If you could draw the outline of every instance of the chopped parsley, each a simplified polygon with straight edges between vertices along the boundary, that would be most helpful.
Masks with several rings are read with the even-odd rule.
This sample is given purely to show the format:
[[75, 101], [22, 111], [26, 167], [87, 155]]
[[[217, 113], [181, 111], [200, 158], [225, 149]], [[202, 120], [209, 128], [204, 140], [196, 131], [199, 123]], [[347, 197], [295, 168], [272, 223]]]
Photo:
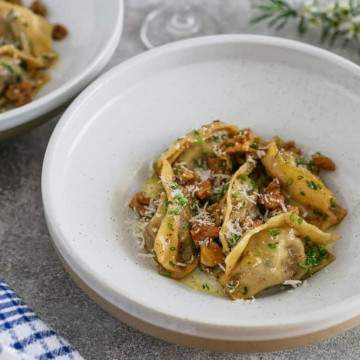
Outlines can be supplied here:
[[249, 145], [250, 147], [251, 148], [257, 150], [258, 150], [258, 145], [255, 141], [253, 142]]
[[205, 160], [206, 159], [195, 159], [194, 162], [195, 167], [201, 169], [206, 170], [207, 168], [207, 164]]
[[298, 192], [301, 194], [299, 195], [306, 196], [306, 193], [303, 191]]
[[315, 164], [313, 160], [307, 160], [306, 158], [302, 157], [297, 157], [295, 160], [297, 166], [301, 165], [306, 166], [308, 170], [313, 171], [315, 168]]
[[195, 137], [194, 142], [196, 144], [202, 144], [203, 142], [203, 140], [199, 131], [197, 130], [195, 130], [194, 133]]
[[172, 184], [171, 182], [169, 186], [170, 188], [170, 189], [174, 190], [178, 189], [178, 184], [176, 182], [172, 182]]
[[178, 195], [176, 195], [174, 199], [175, 203], [183, 207], [187, 205], [188, 204], [188, 200], [184, 195], [180, 194]]
[[310, 189], [315, 190], [319, 190], [323, 187], [321, 185], [317, 183], [312, 180], [306, 180], [307, 185]]
[[210, 289], [209, 285], [207, 283], [203, 283], [202, 285], [202, 289], [209, 291]]
[[159, 272], [160, 275], [171, 278], [172, 276], [171, 272], [164, 269], [161, 269]]
[[276, 249], [278, 245], [278, 243], [269, 243], [266, 245], [270, 248], [269, 249], [273, 250], [277, 250]]
[[330, 198], [330, 206], [332, 209], [337, 207], [337, 204], [333, 198]]
[[238, 179], [239, 179], [243, 182], [245, 182], [249, 183], [250, 186], [251, 184], [252, 190], [256, 188], [256, 184], [254, 180], [252, 180], [249, 176], [245, 175], [238, 175]]
[[240, 235], [236, 235], [236, 234], [234, 235], [230, 238], [228, 239], [228, 243], [230, 246], [231, 247], [235, 246], [240, 239]]
[[227, 138], [227, 134], [215, 134], [212, 136], [212, 140], [217, 143], [218, 143], [226, 139]]
[[322, 261], [322, 260], [326, 258], [328, 254], [327, 250], [323, 247], [321, 246], [315, 245], [310, 248], [306, 250], [306, 254], [305, 265], [311, 267], [315, 267], [319, 266]]
[[271, 237], [275, 237], [279, 235], [281, 231], [280, 230], [279, 228], [271, 228], [273, 229], [269, 229], [268, 231]]
[[173, 208], [169, 210], [169, 214], [172, 215], [180, 215], [181, 211], [181, 208], [175, 207], [173, 207]]
[[291, 213], [290, 217], [290, 221], [295, 224], [296, 223], [300, 224], [299, 225], [303, 223], [304, 220], [300, 217], [294, 213]]

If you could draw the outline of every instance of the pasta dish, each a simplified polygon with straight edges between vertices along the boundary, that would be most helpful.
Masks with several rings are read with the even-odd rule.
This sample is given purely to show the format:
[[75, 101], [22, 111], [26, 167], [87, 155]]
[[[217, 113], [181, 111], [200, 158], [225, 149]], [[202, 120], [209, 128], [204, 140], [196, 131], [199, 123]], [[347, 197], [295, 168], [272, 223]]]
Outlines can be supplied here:
[[136, 212], [138, 221], [141, 226], [145, 249], [155, 261], [161, 274], [174, 279], [182, 279], [198, 268], [212, 275], [221, 285], [230, 299], [249, 299], [272, 287], [297, 284], [324, 268], [335, 259], [331, 249], [338, 236], [326, 231], [343, 220], [347, 212], [333, 193], [319, 177], [320, 171], [335, 171], [335, 164], [330, 158], [318, 153], [306, 158], [293, 141], [286, 142], [277, 136], [268, 141], [258, 136], [250, 129], [240, 129], [236, 126], [215, 121], [180, 138], [154, 162], [154, 172], [144, 185], [142, 191], [134, 194], [129, 206]]
[[52, 39], [60, 40], [66, 36], [67, 31], [61, 24], [53, 25], [48, 22], [45, 17], [47, 12], [45, 5], [39, 1], [34, 1], [29, 9], [21, 5], [20, 1], [4, 1], [0, 0], [0, 89], [1, 93], [0, 102], [0, 111], [3, 112], [23, 105], [31, 101], [35, 93], [48, 81], [49, 77], [46, 71], [54, 62], [57, 57], [57, 53], [53, 50]]

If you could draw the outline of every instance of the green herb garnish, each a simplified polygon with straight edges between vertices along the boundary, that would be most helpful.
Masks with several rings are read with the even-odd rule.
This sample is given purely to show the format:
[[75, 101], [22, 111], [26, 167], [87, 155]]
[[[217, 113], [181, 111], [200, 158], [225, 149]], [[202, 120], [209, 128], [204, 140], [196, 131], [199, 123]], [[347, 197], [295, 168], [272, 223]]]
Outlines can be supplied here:
[[161, 269], [159, 272], [160, 275], [171, 278], [172, 276], [171, 272], [168, 271], [164, 269]]
[[194, 162], [195, 167], [199, 168], [200, 169], [206, 170], [207, 168], [207, 164], [205, 160], [203, 159], [195, 159]]
[[307, 160], [306, 158], [302, 157], [298, 157], [295, 159], [296, 165], [302, 165], [307, 167], [309, 169], [307, 170], [313, 171], [315, 168], [315, 164], [313, 160]]
[[333, 198], [330, 198], [330, 206], [332, 209], [337, 207], [337, 204]]
[[306, 196], [306, 193], [303, 191], [298, 192], [301, 194], [299, 195]]
[[209, 291], [210, 289], [209, 285], [207, 283], [203, 283], [202, 285], [202, 289]]
[[276, 250], [276, 249], [278, 245], [278, 243], [268, 243], [267, 246], [272, 250]]
[[197, 130], [194, 131], [195, 136], [194, 143], [197, 144], [202, 144], [203, 142], [203, 140], [199, 131]]
[[182, 207], [186, 206], [188, 204], [188, 200], [184, 195], [180, 194], [178, 196], [177, 194], [174, 198], [175, 203], [181, 206]]
[[306, 180], [307, 185], [310, 189], [315, 190], [319, 190], [323, 187], [321, 185], [317, 183], [312, 180]]
[[230, 246], [231, 247], [235, 246], [240, 239], [240, 235], [233, 235], [232, 237], [228, 239], [228, 243]]
[[258, 150], [258, 145], [255, 141], [253, 142], [249, 145], [250, 147], [251, 148], [257, 150]]
[[306, 265], [310, 267], [315, 267], [319, 266], [322, 260], [326, 258], [328, 254], [327, 250], [323, 247], [321, 246], [315, 245], [307, 250], [306, 251], [305, 255], [306, 253], [305, 265]]
[[281, 231], [279, 228], [271, 228], [273, 229], [269, 229], [268, 231], [271, 237], [275, 237], [279, 235]]

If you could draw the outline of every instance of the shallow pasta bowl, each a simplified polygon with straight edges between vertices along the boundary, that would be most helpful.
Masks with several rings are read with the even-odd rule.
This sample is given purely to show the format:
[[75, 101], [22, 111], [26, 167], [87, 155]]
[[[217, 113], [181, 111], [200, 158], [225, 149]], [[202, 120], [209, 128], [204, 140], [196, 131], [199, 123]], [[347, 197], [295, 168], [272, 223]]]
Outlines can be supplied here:
[[60, 23], [65, 25], [69, 32], [68, 37], [60, 42], [54, 42], [54, 47], [60, 57], [49, 70], [51, 80], [37, 93], [32, 102], [21, 107], [0, 114], [0, 139], [18, 134], [39, 124], [58, 112], [59, 108], [69, 101], [97, 76], [108, 62], [116, 49], [122, 31], [123, 21], [123, 0], [107, 0], [101, 7], [97, 0], [81, 0], [45, 1], [49, 13], [48, 20], [52, 23]]
[[[45, 157], [42, 181], [43, 199], [48, 226], [56, 248], [66, 267], [81, 287], [105, 308], [119, 318], [142, 330], [171, 341], [215, 350], [267, 350], [297, 346], [325, 338], [360, 322], [360, 284], [358, 280], [360, 246], [359, 199], [360, 166], [358, 136], [359, 131], [360, 69], [351, 62], [323, 50], [296, 42], [268, 37], [244, 35], [226, 35], [179, 42], [147, 52], [118, 66], [99, 79], [81, 94], [66, 112], [54, 132]], [[197, 292], [177, 282], [159, 275], [150, 260], [139, 258], [134, 235], [130, 231], [127, 205], [131, 195], [146, 177], [150, 162], [175, 139], [187, 132], [214, 119], [219, 119], [245, 127], [250, 127], [257, 133], [268, 138], [276, 134], [288, 139], [294, 139], [308, 152], [321, 151], [337, 161], [338, 170], [325, 179], [349, 211], [349, 215], [336, 230], [343, 238], [335, 246], [336, 261], [324, 271], [309, 279], [306, 286], [257, 299], [251, 303], [230, 300]]]

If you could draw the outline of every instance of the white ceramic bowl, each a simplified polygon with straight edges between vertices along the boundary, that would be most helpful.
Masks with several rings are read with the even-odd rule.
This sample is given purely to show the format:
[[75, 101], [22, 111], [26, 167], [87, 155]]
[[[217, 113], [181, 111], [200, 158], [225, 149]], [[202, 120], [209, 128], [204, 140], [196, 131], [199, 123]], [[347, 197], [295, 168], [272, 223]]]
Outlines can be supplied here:
[[[116, 67], [96, 81], [79, 96], [66, 112], [55, 130], [48, 147], [43, 168], [42, 189], [47, 222], [56, 248], [65, 264], [84, 289], [113, 314], [144, 330], [173, 341], [215, 349], [230, 350], [257, 350], [296, 346], [328, 336], [359, 322], [360, 308], [360, 284], [358, 280], [360, 265], [360, 187], [359, 135], [360, 131], [360, 68], [347, 60], [323, 50], [300, 43], [276, 38], [246, 35], [228, 35], [197, 39], [176, 43], [147, 52]], [[219, 119], [253, 129], [266, 138], [276, 134], [288, 139], [295, 139], [305, 150], [323, 152], [335, 160], [339, 169], [325, 178], [349, 210], [349, 214], [337, 230], [343, 238], [336, 246], [336, 261], [323, 271], [308, 280], [308, 285], [295, 290], [261, 298], [250, 304], [196, 292], [172, 280], [160, 276], [150, 261], [137, 258], [134, 238], [129, 232], [126, 207], [131, 194], [138, 188], [146, 175], [149, 163], [177, 137], [213, 119]]]
[[29, 127], [28, 123], [38, 119], [70, 100], [98, 75], [110, 59], [116, 48], [122, 31], [123, 21], [123, 0], [106, 0], [100, 5], [98, 0], [68, 0], [56, 1], [44, 0], [49, 12], [49, 21], [55, 23], [62, 23], [69, 29], [69, 36], [61, 42], [54, 42], [54, 46], [59, 55], [59, 60], [50, 70], [51, 80], [44, 86], [31, 103], [13, 110], [0, 114], [0, 135], [17, 133], [21, 128]]

